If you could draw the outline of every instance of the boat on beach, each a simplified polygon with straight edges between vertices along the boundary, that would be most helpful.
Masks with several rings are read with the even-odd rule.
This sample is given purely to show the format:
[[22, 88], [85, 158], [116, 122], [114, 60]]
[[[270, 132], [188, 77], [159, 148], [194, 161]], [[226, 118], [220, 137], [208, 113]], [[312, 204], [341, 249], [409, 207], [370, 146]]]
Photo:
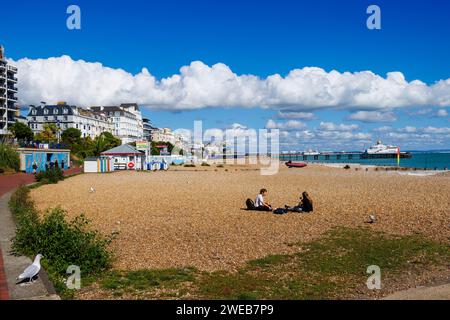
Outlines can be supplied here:
[[288, 161], [284, 163], [286, 164], [285, 165], [289, 168], [302, 168], [307, 166], [308, 165], [304, 162], [296, 162]]

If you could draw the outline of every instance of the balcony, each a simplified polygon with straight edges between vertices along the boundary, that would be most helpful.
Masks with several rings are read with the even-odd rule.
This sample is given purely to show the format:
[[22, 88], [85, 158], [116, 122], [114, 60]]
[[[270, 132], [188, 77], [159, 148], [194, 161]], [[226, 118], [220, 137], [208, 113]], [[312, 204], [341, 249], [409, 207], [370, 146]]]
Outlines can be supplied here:
[[16, 67], [9, 65], [8, 64], [7, 68], [9, 72], [17, 73], [18, 69]]
[[8, 95], [8, 97], [7, 97], [9, 101], [17, 101], [18, 100], [17, 97], [16, 97], [12, 95]]
[[16, 89], [18, 88], [10, 85], [7, 86], [8, 90], [8, 91], [17, 92], [18, 90]]
[[17, 78], [12, 76], [13, 77], [9, 76], [7, 80], [10, 82], [17, 83], [18, 79]]

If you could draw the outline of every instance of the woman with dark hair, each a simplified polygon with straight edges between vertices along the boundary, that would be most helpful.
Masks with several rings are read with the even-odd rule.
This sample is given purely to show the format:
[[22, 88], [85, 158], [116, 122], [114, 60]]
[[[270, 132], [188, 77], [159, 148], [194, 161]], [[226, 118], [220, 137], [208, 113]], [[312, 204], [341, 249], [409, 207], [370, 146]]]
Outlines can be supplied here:
[[313, 210], [313, 202], [311, 198], [308, 193], [305, 191], [301, 194], [298, 205], [291, 207], [287, 205], [285, 205], [285, 209], [289, 211], [296, 212], [312, 212]]

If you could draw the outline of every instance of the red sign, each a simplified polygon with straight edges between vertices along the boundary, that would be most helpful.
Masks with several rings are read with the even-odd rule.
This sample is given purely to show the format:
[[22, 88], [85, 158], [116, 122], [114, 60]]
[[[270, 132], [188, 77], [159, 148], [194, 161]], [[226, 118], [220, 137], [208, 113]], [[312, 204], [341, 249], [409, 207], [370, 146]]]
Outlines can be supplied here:
[[133, 162], [129, 162], [128, 165], [128, 166], [131, 170], [134, 166], [134, 163]]

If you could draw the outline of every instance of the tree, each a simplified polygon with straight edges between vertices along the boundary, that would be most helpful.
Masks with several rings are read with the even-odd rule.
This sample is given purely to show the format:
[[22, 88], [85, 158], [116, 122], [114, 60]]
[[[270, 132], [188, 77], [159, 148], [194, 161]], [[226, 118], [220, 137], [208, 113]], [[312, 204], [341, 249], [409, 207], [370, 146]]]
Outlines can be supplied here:
[[175, 146], [171, 143], [169, 142], [162, 142], [152, 141], [151, 144], [151, 155], [160, 155], [160, 148], [156, 148], [158, 147], [156, 146], [163, 145], [167, 146], [167, 150], [170, 154]]
[[48, 124], [44, 124], [43, 129], [41, 132], [35, 135], [35, 140], [42, 142], [51, 142], [56, 141], [56, 135], [58, 131], [58, 129], [56, 125], [52, 123]]
[[81, 132], [79, 129], [73, 128], [68, 128], [62, 132], [61, 137], [62, 142], [70, 146], [71, 147], [75, 145], [75, 144], [79, 144], [81, 139]]
[[119, 146], [122, 144], [122, 141], [114, 136], [109, 132], [102, 132], [100, 136], [103, 136], [107, 143], [107, 149], [106, 150]]
[[99, 136], [95, 137], [96, 138], [92, 141], [92, 145], [91, 152], [94, 156], [98, 156], [103, 152], [110, 149], [115, 147], [121, 145], [121, 140], [113, 136], [111, 133], [107, 132], [102, 132]]
[[26, 125], [20, 122], [15, 122], [14, 124], [9, 127], [9, 129], [13, 135], [13, 136], [19, 140], [22, 140], [29, 141], [33, 140], [33, 133], [31, 129]]

